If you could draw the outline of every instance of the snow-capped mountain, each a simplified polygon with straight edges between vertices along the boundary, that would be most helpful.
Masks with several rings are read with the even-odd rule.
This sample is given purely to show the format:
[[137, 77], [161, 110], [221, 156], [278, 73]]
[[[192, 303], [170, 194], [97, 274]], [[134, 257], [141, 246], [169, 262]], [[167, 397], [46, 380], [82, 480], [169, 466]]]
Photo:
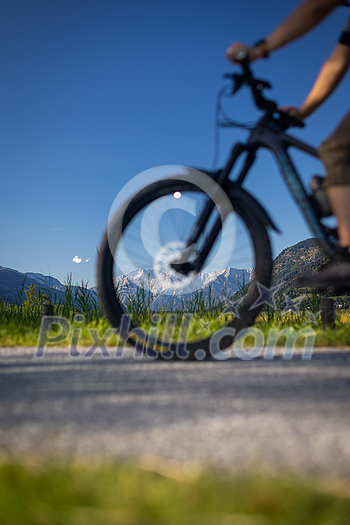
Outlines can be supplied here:
[[124, 303], [131, 299], [143, 289], [147, 295], [150, 292], [153, 308], [170, 306], [174, 307], [190, 300], [195, 292], [202, 291], [204, 300], [210, 294], [212, 301], [224, 296], [229, 297], [240, 291], [243, 285], [249, 282], [253, 277], [253, 269], [245, 269], [227, 268], [219, 271], [213, 271], [209, 273], [201, 272], [179, 288], [174, 287], [173, 282], [168, 278], [158, 279], [153, 270], [143, 269], [134, 270], [115, 279], [115, 284], [119, 295]]
[[[243, 269], [227, 268], [220, 271], [215, 271], [208, 273], [202, 272], [187, 281], [182, 288], [174, 288], [172, 281], [166, 278], [158, 279], [153, 270], [142, 269], [134, 270], [115, 279], [116, 288], [122, 302], [126, 303], [140, 295], [144, 289], [146, 303], [150, 299], [153, 308], [176, 308], [191, 304], [196, 292], [202, 291], [202, 300], [207, 301], [225, 297], [229, 298], [241, 289], [243, 285], [251, 280], [253, 276], [253, 269]], [[66, 286], [54, 277], [30, 272], [25, 274], [18, 271], [0, 266], [0, 298], [15, 302], [18, 298], [18, 292], [22, 287], [25, 291], [31, 284], [44, 291], [53, 301], [65, 301], [65, 292]], [[90, 288], [91, 293], [97, 294], [96, 288]], [[73, 286], [73, 294], [78, 287]]]

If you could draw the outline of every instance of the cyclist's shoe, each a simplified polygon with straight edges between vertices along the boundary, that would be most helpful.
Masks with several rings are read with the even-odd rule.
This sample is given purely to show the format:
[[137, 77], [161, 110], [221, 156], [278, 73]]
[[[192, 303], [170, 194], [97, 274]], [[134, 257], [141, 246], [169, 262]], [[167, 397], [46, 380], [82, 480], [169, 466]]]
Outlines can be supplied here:
[[350, 291], [350, 261], [337, 260], [331, 262], [316, 273], [302, 276], [297, 279], [297, 285], [300, 287], [306, 287], [315, 288], [321, 291], [336, 293], [344, 293]]

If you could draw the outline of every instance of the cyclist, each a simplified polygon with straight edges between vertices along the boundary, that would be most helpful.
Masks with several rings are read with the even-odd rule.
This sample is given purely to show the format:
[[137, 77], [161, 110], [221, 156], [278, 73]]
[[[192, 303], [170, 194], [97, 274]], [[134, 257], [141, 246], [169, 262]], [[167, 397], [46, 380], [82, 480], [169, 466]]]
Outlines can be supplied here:
[[[298, 281], [299, 286], [315, 287], [320, 290], [345, 291], [350, 291], [350, 110], [344, 117], [334, 132], [320, 145], [319, 154], [325, 166], [326, 172], [325, 185], [329, 202], [334, 213], [337, 218], [337, 227], [340, 244], [349, 254], [349, 260], [334, 260], [317, 273], [300, 277]], [[234, 43], [226, 52], [227, 58], [236, 64], [235, 54], [238, 48], [244, 47], [247, 51], [249, 62], [262, 58], [267, 58], [271, 52], [298, 38], [310, 30], [324, 19], [340, 4], [350, 4], [341, 0], [304, 0], [267, 38], [260, 41], [252, 47], [238, 42]], [[289, 106], [281, 109], [289, 112], [298, 119], [303, 120], [316, 110], [329, 96], [339, 84], [350, 65], [350, 16], [338, 42], [331, 54], [322, 67], [311, 90], [299, 108]]]

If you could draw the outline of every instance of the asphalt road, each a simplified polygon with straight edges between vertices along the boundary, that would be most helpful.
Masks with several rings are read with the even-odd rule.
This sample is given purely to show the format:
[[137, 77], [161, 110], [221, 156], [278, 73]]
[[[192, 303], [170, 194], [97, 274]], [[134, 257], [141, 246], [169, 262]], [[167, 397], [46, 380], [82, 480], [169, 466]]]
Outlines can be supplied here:
[[280, 356], [270, 361], [261, 358], [245, 361], [236, 358], [225, 361], [183, 362], [151, 362], [133, 358], [131, 353], [122, 359], [95, 357], [71, 359], [66, 349], [52, 349], [42, 358], [34, 358], [34, 349], [15, 348], [11, 349], [1, 348], [0, 356], [0, 452], [53, 458], [92, 457], [145, 460], [161, 458], [187, 468], [199, 465], [235, 471], [246, 470], [295, 473], [350, 481], [350, 349], [315, 349], [311, 360], [302, 360], [298, 355], [286, 361]]

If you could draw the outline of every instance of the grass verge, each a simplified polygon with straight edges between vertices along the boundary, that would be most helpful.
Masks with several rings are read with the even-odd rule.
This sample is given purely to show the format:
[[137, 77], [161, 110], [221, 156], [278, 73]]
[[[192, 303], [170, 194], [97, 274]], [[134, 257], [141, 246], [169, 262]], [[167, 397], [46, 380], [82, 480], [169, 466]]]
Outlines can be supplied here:
[[0, 515], [2, 525], [12, 525], [22, 523], [28, 525], [117, 525], [155, 525], [159, 524], [178, 525], [346, 525], [350, 522], [350, 498], [327, 493], [312, 484], [292, 478], [267, 478], [262, 476], [222, 477], [209, 473], [180, 476], [170, 468], [165, 473], [151, 472], [131, 465], [119, 464], [90, 465], [72, 464], [60, 465], [54, 464], [30, 465], [17, 462], [5, 462], [0, 465]]

